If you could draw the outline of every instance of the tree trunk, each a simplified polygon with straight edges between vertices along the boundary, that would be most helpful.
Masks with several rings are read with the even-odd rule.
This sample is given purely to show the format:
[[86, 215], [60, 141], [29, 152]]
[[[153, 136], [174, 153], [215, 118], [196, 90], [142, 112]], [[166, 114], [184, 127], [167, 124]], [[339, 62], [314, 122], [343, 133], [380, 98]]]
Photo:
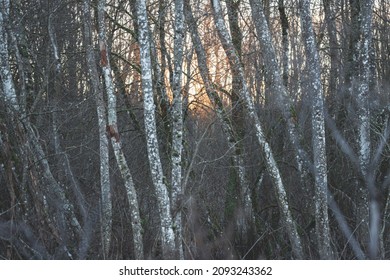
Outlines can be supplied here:
[[96, 63], [95, 54], [92, 44], [92, 30], [90, 8], [91, 10], [90, 0], [84, 0], [83, 4], [84, 18], [84, 42], [86, 50], [86, 57], [90, 81], [92, 85], [92, 91], [95, 99], [97, 112], [99, 132], [99, 144], [100, 166], [101, 209], [101, 235], [103, 250], [103, 256], [104, 258], [108, 257], [109, 250], [111, 242], [112, 214], [112, 210], [111, 193], [109, 171], [109, 151], [108, 140], [106, 132], [107, 123], [106, 118], [106, 106], [104, 100], [102, 86], [100, 83], [98, 71]]
[[310, 88], [313, 89], [312, 100], [312, 133], [314, 173], [315, 175], [315, 211], [316, 231], [318, 250], [321, 259], [332, 259], [333, 257], [331, 246], [327, 199], [327, 159], [326, 154], [324, 110], [324, 98], [323, 89], [320, 76], [320, 65], [312, 24], [309, 0], [301, 0], [301, 15], [302, 33], [304, 45], [306, 52], [307, 62], [306, 62], [309, 74]]
[[284, 0], [278, 0], [278, 9], [279, 11], [282, 30], [282, 70], [283, 68], [282, 76], [285, 87], [287, 87], [289, 79], [289, 37], [288, 39], [289, 33], [289, 24], [284, 2]]
[[[359, 159], [361, 171], [365, 183], [359, 186], [358, 193], [361, 199], [358, 205], [359, 211], [363, 216], [359, 217], [362, 221], [366, 221], [362, 224], [364, 232], [368, 228], [368, 234], [363, 233], [363, 237], [368, 239], [368, 248], [370, 257], [374, 259], [378, 257], [379, 243], [379, 230], [380, 216], [379, 204], [375, 180], [368, 180], [372, 175], [373, 170], [370, 170], [371, 160], [370, 111], [369, 97], [370, 73], [370, 50], [372, 39], [372, 18], [373, 0], [361, 1], [361, 34], [359, 51], [358, 55], [359, 59], [358, 63], [360, 71], [353, 83], [356, 87], [357, 95], [358, 117], [359, 151]], [[367, 190], [363, 190], [366, 186]]]
[[182, 186], [182, 169], [183, 131], [182, 86], [182, 74], [183, 54], [184, 32], [184, 23], [183, 0], [175, 0], [175, 13], [174, 48], [174, 62], [173, 85], [172, 123], [172, 148], [171, 155], [172, 173], [171, 177], [172, 187], [172, 201], [173, 227], [175, 232], [176, 246], [176, 251], [180, 260], [184, 259], [182, 241], [182, 223], [181, 219], [183, 193]]
[[174, 258], [175, 246], [175, 238], [172, 226], [172, 221], [170, 201], [165, 178], [164, 177], [159, 153], [155, 114], [155, 106], [153, 98], [153, 82], [152, 77], [151, 54], [149, 29], [146, 6], [146, 0], [137, 0], [137, 14], [139, 30], [139, 38], [140, 50], [142, 87], [144, 99], [144, 117], [146, 136], [147, 148], [150, 168], [153, 184], [155, 188], [157, 197], [159, 215], [161, 226], [161, 232], [162, 250], [163, 258], [167, 259]]
[[329, 78], [328, 93], [334, 98], [337, 94], [337, 88], [339, 72], [339, 56], [337, 35], [336, 20], [335, 5], [334, 0], [323, 0], [324, 10], [327, 29], [329, 40], [329, 47], [330, 63]]
[[[233, 177], [238, 179], [233, 180], [233, 184], [238, 186], [239, 189], [233, 190], [239, 194], [238, 206], [243, 208], [243, 211], [238, 208], [237, 217], [238, 232], [242, 240], [247, 240], [249, 229], [253, 220], [253, 213], [250, 190], [246, 177], [246, 172], [244, 166], [243, 155], [243, 145], [242, 141], [245, 136], [245, 120], [243, 100], [241, 96], [242, 82], [236, 68], [231, 68], [232, 81], [231, 98], [232, 124], [236, 136], [235, 151], [236, 163], [233, 159], [233, 163], [236, 168], [231, 170], [236, 173]], [[232, 43], [237, 53], [238, 58], [241, 60], [242, 52], [242, 33], [239, 24], [239, 9], [241, 1], [226, 1]], [[237, 196], [231, 193], [232, 197], [236, 197]]]
[[[142, 230], [141, 220], [140, 216], [137, 196], [131, 173], [125, 158], [120, 139], [120, 136], [117, 123], [117, 119], [116, 96], [114, 92], [114, 88], [113, 79], [112, 80], [109, 52], [107, 47], [105, 25], [105, 0], [99, 0], [98, 5], [99, 42], [101, 64], [104, 78], [107, 97], [108, 125], [106, 131], [111, 141], [115, 157], [121, 173], [122, 178], [124, 182], [127, 194], [128, 201], [130, 208], [131, 222], [133, 234], [133, 241], [136, 259], [143, 259], [144, 255], [143, 251]], [[108, 253], [108, 248], [106, 248], [106, 249]]]

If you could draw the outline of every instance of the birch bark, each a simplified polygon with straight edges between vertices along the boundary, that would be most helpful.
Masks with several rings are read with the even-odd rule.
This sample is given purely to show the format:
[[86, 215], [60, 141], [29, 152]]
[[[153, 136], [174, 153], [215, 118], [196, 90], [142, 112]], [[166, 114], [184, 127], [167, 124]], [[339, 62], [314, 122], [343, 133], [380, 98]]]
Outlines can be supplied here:
[[[357, 87], [358, 122], [359, 144], [359, 159], [361, 171], [364, 179], [365, 185], [359, 186], [358, 196], [360, 196], [359, 211], [362, 214], [361, 219], [364, 221], [363, 226], [364, 233], [368, 227], [368, 234], [363, 234], [363, 238], [368, 238], [368, 249], [370, 257], [374, 259], [378, 257], [379, 249], [379, 233], [380, 215], [379, 204], [375, 180], [369, 180], [372, 176], [373, 170], [370, 170], [371, 158], [370, 111], [369, 97], [370, 73], [370, 54], [369, 52], [372, 39], [372, 24], [373, 2], [372, 0], [361, 1], [360, 7], [361, 13], [361, 31], [359, 61], [360, 71], [358, 74], [358, 79], [353, 82]], [[366, 186], [367, 190], [363, 190]]]
[[161, 226], [161, 235], [163, 259], [174, 258], [175, 244], [175, 238], [172, 226], [172, 219], [170, 205], [170, 201], [165, 178], [164, 177], [159, 153], [155, 115], [155, 105], [153, 99], [153, 89], [152, 70], [150, 52], [151, 51], [150, 44], [149, 28], [147, 15], [146, 0], [139, 0], [136, 2], [137, 10], [137, 14], [139, 30], [140, 57], [141, 61], [141, 71], [142, 87], [144, 99], [144, 117], [146, 136], [147, 148], [150, 168], [153, 184], [155, 188], [158, 202], [159, 215]]
[[324, 97], [323, 88], [321, 83], [320, 70], [320, 65], [312, 24], [309, 0], [301, 0], [301, 15], [302, 33], [304, 45], [306, 52], [307, 62], [306, 62], [309, 74], [310, 87], [313, 91], [311, 96], [312, 102], [312, 136], [314, 172], [315, 178], [315, 210], [316, 232], [318, 251], [321, 259], [332, 259], [333, 257], [331, 246], [329, 222], [328, 216], [327, 189], [327, 159], [326, 154], [324, 110]]
[[3, 94], [7, 103], [10, 107], [15, 113], [19, 113], [20, 109], [15, 90], [10, 69], [8, 58], [9, 57], [8, 50], [8, 37], [6, 29], [6, 25], [8, 20], [9, 12], [10, 5], [9, 0], [4, 0], [0, 2], [1, 6], [2, 4], [2, 8], [0, 11], [0, 56], [0, 72], [2, 80]]
[[[369, 50], [372, 39], [372, 35], [371, 31], [372, 25], [372, 9], [373, 1], [367, 1], [349, 0], [350, 10], [351, 26], [347, 68], [345, 78], [348, 88], [347, 97], [353, 99], [355, 103], [356, 113], [357, 118], [356, 125], [356, 143], [358, 147], [358, 157], [360, 173], [360, 180], [356, 180], [356, 211], [355, 215], [358, 235], [364, 247], [372, 251], [373, 240], [376, 243], [377, 234], [371, 237], [371, 230], [377, 231], [378, 220], [378, 211], [376, 199], [376, 190], [374, 185], [368, 180], [373, 174], [371, 169], [370, 171], [371, 157], [370, 113], [369, 94], [370, 75]], [[374, 218], [371, 214], [375, 214], [375, 221], [370, 219]], [[345, 109], [344, 115], [350, 112]], [[351, 104], [346, 103], [345, 107]]]
[[[105, 9], [106, 5], [105, 0], [99, 0], [98, 5], [99, 44], [100, 54], [100, 61], [103, 73], [105, 84], [105, 89], [107, 96], [108, 125], [107, 130], [114, 152], [115, 157], [121, 173], [121, 175], [125, 185], [130, 210], [134, 249], [136, 259], [143, 259], [144, 255], [143, 251], [142, 228], [139, 210], [137, 195], [131, 173], [124, 155], [120, 138], [117, 121], [116, 96], [114, 92], [114, 86], [112, 76], [112, 72], [110, 64], [109, 52], [107, 46], [105, 20]], [[106, 202], [110, 199], [110, 195], [107, 189], [102, 194]], [[106, 248], [107, 253], [109, 248]]]
[[182, 241], [182, 227], [181, 214], [183, 193], [182, 186], [182, 151], [183, 147], [182, 143], [183, 139], [183, 124], [182, 101], [182, 72], [183, 54], [184, 32], [184, 23], [183, 0], [175, 0], [175, 16], [174, 39], [174, 62], [173, 85], [172, 123], [172, 150], [171, 155], [172, 173], [171, 177], [172, 187], [172, 202], [173, 226], [175, 233], [176, 250], [178, 254], [179, 259], [184, 259]]

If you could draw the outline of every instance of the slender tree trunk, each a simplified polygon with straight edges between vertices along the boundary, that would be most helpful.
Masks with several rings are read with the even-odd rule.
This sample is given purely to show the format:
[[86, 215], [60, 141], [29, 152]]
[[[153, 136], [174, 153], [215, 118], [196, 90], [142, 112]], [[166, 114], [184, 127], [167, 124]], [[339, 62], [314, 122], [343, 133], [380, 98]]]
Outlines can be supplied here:
[[183, 193], [182, 186], [182, 171], [183, 129], [182, 88], [182, 74], [183, 54], [184, 32], [184, 23], [183, 0], [175, 0], [175, 16], [174, 51], [174, 62], [173, 85], [172, 123], [172, 150], [171, 154], [172, 172], [171, 178], [172, 186], [172, 202], [173, 226], [175, 233], [176, 245], [176, 249], [179, 259], [184, 259], [182, 241], [182, 222], [181, 218]]
[[[165, 25], [170, 3], [165, 0], [159, 1], [158, 25], [155, 27], [158, 27], [159, 41], [159, 47], [161, 50], [161, 63], [159, 62], [156, 47], [155, 41], [152, 39], [150, 39], [152, 55], [152, 62], [153, 68], [157, 77], [155, 85], [157, 93], [157, 102], [160, 108], [164, 124], [166, 126], [168, 134], [172, 133], [169, 128], [170, 121], [168, 112], [168, 108], [170, 104], [169, 99], [167, 95], [166, 90], [165, 80], [166, 70], [168, 70], [169, 81], [172, 83], [173, 81], [173, 74], [174, 70], [172, 66], [171, 58], [168, 52], [166, 44], [166, 32]], [[171, 140], [170, 134], [167, 139]]]
[[328, 93], [333, 97], [337, 95], [337, 89], [339, 70], [339, 56], [337, 35], [335, 5], [334, 0], [323, 0], [324, 10], [326, 23], [327, 25], [327, 29], [329, 40], [330, 67], [329, 78]]
[[321, 259], [332, 259], [333, 257], [331, 246], [329, 222], [328, 216], [327, 191], [327, 159], [326, 154], [324, 110], [324, 98], [323, 89], [320, 76], [320, 65], [312, 24], [309, 0], [301, 0], [301, 18], [303, 41], [306, 52], [307, 62], [306, 62], [309, 74], [310, 84], [310, 88], [313, 89], [312, 100], [312, 133], [314, 173], [315, 175], [315, 209], [316, 231], [318, 250]]
[[[140, 216], [137, 196], [132, 176], [123, 151], [118, 128], [117, 119], [116, 98], [112, 76], [112, 72], [110, 64], [109, 52], [107, 47], [105, 25], [105, 7], [106, 5], [105, 0], [99, 0], [98, 5], [99, 42], [100, 56], [100, 63], [102, 68], [105, 84], [105, 88], [107, 96], [108, 126], [106, 127], [107, 133], [111, 141], [117, 163], [119, 167], [125, 186], [127, 192], [127, 196], [130, 208], [131, 222], [133, 234], [133, 241], [136, 259], [143, 259], [144, 255], [143, 251], [142, 230], [141, 220]], [[106, 248], [107, 252], [109, 248]]]
[[[242, 101], [240, 92], [242, 87], [241, 82], [239, 75], [235, 70], [236, 69], [231, 69], [232, 75], [231, 105], [232, 107], [232, 120], [236, 133], [240, 140], [244, 138], [244, 117]], [[239, 24], [239, 14], [240, 0], [236, 1], [226, 1], [231, 36], [233, 45], [236, 51], [238, 57], [241, 62], [242, 48], [242, 35], [241, 30]]]
[[242, 97], [244, 101], [246, 111], [255, 128], [257, 140], [263, 152], [268, 172], [276, 189], [277, 197], [282, 214], [283, 225], [286, 227], [291, 244], [293, 253], [296, 258], [301, 259], [304, 257], [300, 238], [294, 221], [292, 217], [284, 185], [271, 148], [268, 142], [266, 141], [260, 121], [256, 113], [253, 102], [249, 93], [245, 80], [241, 64], [233, 45], [223, 19], [221, 8], [219, 0], [211, 0], [214, 12], [213, 12], [215, 23], [221, 42], [229, 61], [230, 67], [235, 68], [239, 74], [242, 84]]
[[170, 205], [170, 201], [165, 178], [164, 177], [159, 153], [155, 114], [155, 106], [153, 98], [153, 88], [152, 73], [150, 40], [146, 4], [146, 0], [137, 0], [137, 14], [139, 29], [139, 38], [140, 50], [142, 86], [144, 101], [144, 117], [146, 136], [147, 148], [150, 168], [153, 184], [155, 188], [157, 197], [159, 215], [161, 226], [161, 236], [163, 259], [174, 258], [175, 244], [175, 238], [172, 226], [172, 219]]
[[83, 0], [84, 22], [84, 42], [86, 50], [86, 57], [90, 81], [92, 85], [92, 89], [96, 104], [99, 130], [99, 143], [100, 165], [100, 176], [101, 198], [101, 234], [104, 258], [108, 256], [111, 239], [112, 217], [112, 210], [111, 193], [109, 171], [109, 151], [108, 140], [106, 132], [107, 123], [106, 118], [106, 106], [104, 101], [103, 92], [99, 77], [94, 50], [92, 46], [92, 35], [91, 16], [90, 12], [91, 8], [90, 4], [90, 0]]
[[346, 72], [346, 81], [348, 89], [348, 96], [355, 101], [357, 120], [356, 124], [357, 130], [357, 142], [361, 180], [356, 180], [356, 214], [355, 212], [357, 231], [359, 237], [365, 248], [369, 249], [370, 243], [370, 196], [375, 193], [375, 187], [370, 185], [367, 179], [372, 175], [369, 169], [371, 162], [370, 110], [369, 99], [370, 63], [369, 62], [369, 50], [372, 38], [371, 30], [372, 10], [372, 1], [349, 0], [351, 19], [351, 28], [349, 44], [348, 62]]
[[[158, 113], [161, 117], [164, 129], [163, 135], [161, 135], [163, 144], [163, 151], [168, 157], [172, 152], [171, 148], [172, 142], [172, 129], [171, 124], [172, 122], [170, 108], [171, 103], [168, 96], [166, 81], [165, 83], [166, 71], [168, 70], [169, 80], [173, 89], [173, 72], [171, 58], [168, 52], [166, 42], [166, 28], [165, 30], [166, 19], [169, 9], [169, 4], [167, 0], [159, 1], [158, 14], [158, 23], [155, 25], [158, 30], [158, 39], [159, 45], [157, 45], [154, 39], [150, 37], [151, 56], [151, 60], [153, 71], [153, 85], [155, 92], [154, 91], [155, 96], [154, 97]], [[160, 56], [157, 50], [157, 46], [160, 50], [161, 58], [159, 61]], [[149, 34], [152, 34], [151, 30]]]
[[[366, 180], [372, 176], [373, 170], [370, 170], [371, 160], [370, 112], [369, 95], [370, 76], [371, 72], [370, 67], [370, 50], [372, 39], [372, 18], [373, 0], [361, 1], [361, 32], [359, 60], [360, 71], [354, 83], [357, 87], [358, 122], [359, 144], [359, 159], [361, 171], [365, 182], [365, 184], [359, 186], [358, 194], [361, 196], [361, 203], [359, 203], [360, 211], [364, 216], [358, 217], [367, 222], [363, 223], [364, 229], [368, 226], [369, 235], [363, 234], [363, 238], [368, 238], [368, 247], [370, 258], [378, 258], [379, 242], [379, 227], [380, 217], [379, 204], [375, 180]], [[368, 190], [363, 190], [366, 186]], [[370, 217], [365, 217], [367, 213]]]
[[282, 50], [283, 48], [282, 55], [282, 70], [283, 68], [282, 76], [285, 87], [287, 87], [289, 79], [289, 37], [288, 39], [289, 33], [289, 24], [284, 2], [284, 0], [278, 0], [278, 9], [279, 11], [282, 30]]
[[[232, 124], [236, 135], [235, 152], [236, 162], [233, 162], [237, 169], [233, 171], [237, 173], [238, 182], [233, 182], [234, 185], [238, 185], [239, 189], [238, 192], [240, 196], [239, 206], [243, 208], [243, 213], [237, 213], [238, 215], [237, 219], [238, 229], [240, 232], [241, 238], [247, 239], [250, 223], [253, 219], [252, 215], [253, 213], [249, 185], [246, 178], [246, 172], [244, 166], [243, 155], [243, 146], [242, 141], [245, 136], [245, 121], [243, 101], [241, 96], [242, 82], [236, 68], [231, 68], [232, 78], [231, 103], [232, 109]], [[242, 33], [239, 24], [239, 14], [240, 1], [226, 1], [232, 43], [237, 53], [238, 58], [241, 60], [242, 50]], [[237, 195], [233, 195], [234, 198]]]

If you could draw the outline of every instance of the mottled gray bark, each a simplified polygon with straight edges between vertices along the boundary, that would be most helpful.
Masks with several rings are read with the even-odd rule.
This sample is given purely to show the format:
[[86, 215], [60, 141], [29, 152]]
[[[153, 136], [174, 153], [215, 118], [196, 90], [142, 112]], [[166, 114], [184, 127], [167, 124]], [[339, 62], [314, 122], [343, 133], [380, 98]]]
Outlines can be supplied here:
[[[367, 250], [372, 245], [370, 233], [371, 229], [371, 207], [377, 205], [375, 193], [375, 186], [369, 183], [368, 179], [372, 174], [373, 170], [370, 170], [371, 160], [370, 106], [369, 102], [370, 66], [369, 50], [372, 39], [371, 29], [372, 23], [372, 1], [349, 0], [350, 15], [349, 40], [345, 78], [347, 89], [346, 95], [341, 114], [348, 115], [352, 112], [357, 114], [352, 117], [356, 118], [356, 138], [355, 142], [358, 148], [358, 167], [360, 175], [360, 180], [357, 179], [355, 183], [356, 189], [356, 206], [355, 217], [358, 237]], [[377, 214], [377, 206], [372, 209]], [[355, 108], [355, 112], [351, 110], [347, 108]]]
[[[360, 212], [364, 214], [361, 218], [366, 222], [363, 225], [365, 228], [368, 224], [369, 230], [368, 236], [362, 235], [368, 238], [368, 250], [371, 258], [377, 258], [379, 251], [379, 234], [380, 214], [378, 197], [375, 182], [373, 179], [373, 170], [370, 170], [371, 160], [371, 137], [370, 118], [369, 89], [371, 72], [370, 69], [370, 49], [372, 38], [372, 24], [373, 2], [372, 0], [361, 1], [360, 7], [361, 11], [361, 31], [359, 61], [360, 71], [354, 83], [356, 83], [358, 111], [359, 157], [360, 167], [366, 185], [360, 185], [359, 189], [367, 187], [368, 193], [364, 190], [359, 190], [359, 194], [363, 196], [361, 203], [358, 207], [361, 207]], [[364, 217], [367, 212], [370, 217]]]
[[159, 215], [161, 226], [161, 236], [163, 259], [174, 258], [175, 244], [175, 238], [172, 226], [171, 206], [165, 178], [164, 177], [159, 153], [155, 114], [155, 106], [153, 98], [153, 88], [150, 40], [146, 4], [146, 0], [137, 0], [137, 14], [139, 30], [139, 38], [140, 50], [142, 86], [144, 100], [144, 117], [147, 148], [150, 168], [153, 184], [155, 188], [157, 197]]
[[13, 83], [12, 76], [8, 59], [9, 59], [8, 48], [8, 37], [6, 27], [9, 15], [9, 10], [10, 6], [9, 1], [5, 0], [0, 2], [2, 8], [0, 11], [0, 72], [2, 81], [3, 93], [6, 102], [10, 109], [16, 113], [20, 113], [20, 107], [17, 98]]
[[182, 73], [183, 55], [184, 33], [184, 23], [183, 0], [175, 0], [175, 17], [174, 40], [174, 62], [173, 85], [172, 121], [172, 143], [171, 160], [172, 168], [171, 172], [172, 192], [172, 203], [173, 225], [175, 233], [176, 250], [178, 254], [179, 259], [184, 259], [182, 240], [182, 223], [181, 219], [183, 193], [182, 184], [182, 171], [183, 129], [182, 94]]
[[312, 134], [313, 156], [315, 183], [315, 210], [316, 232], [318, 251], [321, 259], [333, 259], [333, 255], [331, 247], [330, 233], [328, 213], [327, 192], [327, 168], [325, 124], [324, 115], [324, 94], [320, 74], [320, 63], [317, 51], [311, 17], [310, 4], [308, 0], [301, 0], [301, 14], [302, 34], [307, 60], [306, 62], [310, 84], [310, 89], [312, 89]]
[[[124, 155], [118, 129], [117, 119], [116, 96], [114, 92], [114, 86], [112, 76], [112, 72], [110, 64], [110, 58], [106, 40], [105, 21], [105, 0], [99, 0], [98, 5], [99, 42], [100, 56], [100, 61], [102, 68], [105, 84], [105, 89], [107, 96], [107, 106], [108, 120], [107, 133], [111, 141], [117, 163], [119, 167], [125, 186], [130, 209], [131, 222], [133, 234], [133, 241], [135, 256], [136, 259], [143, 259], [144, 257], [143, 249], [142, 230], [141, 220], [140, 216], [137, 196], [132, 176]], [[102, 195], [107, 195], [106, 199], [110, 198], [107, 192]]]

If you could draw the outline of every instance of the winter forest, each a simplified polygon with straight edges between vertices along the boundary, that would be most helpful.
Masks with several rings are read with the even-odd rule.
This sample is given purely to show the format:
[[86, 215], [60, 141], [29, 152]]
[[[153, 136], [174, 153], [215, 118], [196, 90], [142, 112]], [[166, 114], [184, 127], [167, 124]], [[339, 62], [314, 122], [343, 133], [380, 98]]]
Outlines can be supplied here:
[[390, 3], [385, 0], [15, 0], [0, 0], [0, 259], [390, 259]]

